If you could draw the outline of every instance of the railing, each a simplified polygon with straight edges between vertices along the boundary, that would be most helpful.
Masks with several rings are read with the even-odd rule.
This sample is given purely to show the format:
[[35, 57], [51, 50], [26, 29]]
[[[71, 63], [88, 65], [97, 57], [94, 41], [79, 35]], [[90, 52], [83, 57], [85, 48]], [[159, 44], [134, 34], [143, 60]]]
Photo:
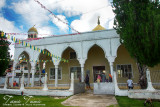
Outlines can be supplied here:
[[160, 89], [160, 70], [155, 70], [157, 71], [152, 71], [150, 72], [152, 85], [155, 89]]
[[[118, 83], [119, 90], [120, 89], [128, 89], [127, 84], [128, 83]], [[134, 85], [133, 89], [140, 89], [140, 85], [137, 83], [133, 83], [133, 87]]]

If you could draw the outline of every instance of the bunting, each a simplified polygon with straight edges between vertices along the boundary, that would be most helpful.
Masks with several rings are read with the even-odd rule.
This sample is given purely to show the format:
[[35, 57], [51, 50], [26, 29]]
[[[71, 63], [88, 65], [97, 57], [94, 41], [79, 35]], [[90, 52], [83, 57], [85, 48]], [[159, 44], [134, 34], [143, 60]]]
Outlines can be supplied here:
[[[41, 53], [46, 54], [46, 55], [57, 59], [61, 61], [64, 61], [65, 63], [65, 60], [61, 60], [63, 59], [59, 57], [54, 55], [55, 54], [52, 54], [47, 51], [43, 50], [43, 51], [35, 46], [34, 46], [30, 44], [25, 41], [20, 42], [22, 41], [21, 40], [17, 40], [15, 37], [11, 36], [11, 40], [18, 43], [18, 44], [22, 43], [22, 46], [29, 47], [31, 47], [29, 48], [39, 52], [41, 51]], [[3, 31], [0, 36], [2, 36], [3, 38], [3, 36], [8, 38], [9, 39], [10, 39], [10, 35], [8, 33], [8, 37], [5, 32], [5, 35]], [[0, 44], [0, 46], [1, 46], [1, 45]]]
[[76, 32], [80, 34], [80, 32], [79, 32], [69, 25], [69, 24], [62, 20], [58, 17], [52, 12], [48, 9], [41, 3], [37, 0], [33, 0], [36, 2], [40, 5], [42, 6], [40, 7], [46, 10], [50, 13], [51, 13], [51, 15], [55, 16], [53, 17], [59, 20], [57, 21], [60, 21], [65, 24], [69, 27]]

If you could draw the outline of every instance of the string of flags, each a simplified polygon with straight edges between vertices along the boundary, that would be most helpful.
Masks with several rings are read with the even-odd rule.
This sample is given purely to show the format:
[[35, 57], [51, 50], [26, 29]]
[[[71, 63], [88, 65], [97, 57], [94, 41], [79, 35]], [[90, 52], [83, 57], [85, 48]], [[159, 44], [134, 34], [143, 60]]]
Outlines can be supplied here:
[[10, 38], [10, 35], [7, 36], [6, 33], [2, 32], [1, 35], [3, 37], [9, 39], [11, 38], [12, 41], [18, 44], [22, 44], [22, 46], [29, 47], [30, 47], [30, 49], [40, 52], [43, 54], [47, 54], [46, 55], [57, 59], [64, 62], [68, 62], [69, 61], [65, 59], [50, 53], [50, 52], [43, 50], [39, 48], [28, 43], [26, 42], [28, 41], [23, 41], [19, 40], [12, 36]]
[[[40, 62], [55, 62], [55, 60], [24, 60], [14, 59], [12, 60], [19, 61], [19, 63], [24, 62], [22, 61], [27, 62], [37, 62], [35, 63]], [[11, 61], [9, 60], [11, 59], [0, 59], [0, 61], [3, 60]]]
[[[1, 40], [11, 40], [16, 43], [8, 44], [6, 45], [9, 45], [19, 44], [19, 41], [23, 41], [12, 36], [8, 33], [5, 33], [1, 32], [1, 37], [5, 37], [0, 39]], [[28, 38], [27, 41], [28, 42], [35, 40], [44, 39], [42, 38]], [[4, 45], [0, 45], [1, 46], [6, 46]], [[12, 33], [11, 32], [11, 34], [12, 34]], [[14, 33], [13, 32], [13, 34], [14, 34]]]
[[37, 47], [25, 42], [26, 41], [22, 41], [22, 45], [28, 47], [30, 47], [30, 49], [37, 51], [43, 54], [47, 54], [46, 55], [57, 59], [64, 62], [68, 62], [68, 60], [62, 58], [53, 54], [52, 54], [49, 52], [45, 50], [43, 50]]
[[[20, 44], [17, 42], [21, 39], [17, 39], [14, 37], [10, 35], [28, 35], [24, 33], [1, 33], [1, 35], [2, 37], [6, 37], [7, 38], [1, 38], [0, 41], [2, 39], [3, 40], [7, 40], [9, 39], [16, 42], [11, 44], [0, 45], [0, 46], [11, 45]], [[70, 34], [58, 35], [54, 35], [44, 34], [40, 34], [38, 35], [42, 35], [55, 36], [63, 36], [76, 35], [80, 33], [72, 33], [74, 34]], [[28, 38], [26, 39], [28, 43], [29, 42], [35, 40], [44, 39], [44, 37], [41, 37], [37, 38]], [[9, 36], [7, 36], [7, 35], [8, 35]], [[14, 38], [15, 38], [15, 39], [14, 40]]]
[[[74, 35], [81, 34], [79, 33], [74, 33], [70, 34], [66, 34], [60, 35], [56, 35], [44, 34], [39, 34], [37, 35], [45, 36], [43, 35], [50, 36], [61, 36]], [[6, 33], [6, 35], [28, 35], [28, 33]], [[32, 34], [32, 35], [36, 35], [37, 34]], [[31, 39], [35, 39], [37, 38], [33, 38]]]
[[33, 0], [36, 2], [40, 5], [42, 6], [40, 7], [46, 10], [50, 13], [52, 14], [50, 15], [52, 15], [57, 19], [59, 20], [57, 21], [60, 21], [65, 24], [73, 30], [77, 32], [77, 33], [81, 33], [79, 32], [69, 25], [69, 24], [62, 20], [58, 17], [52, 12], [48, 9], [41, 3], [37, 0]]

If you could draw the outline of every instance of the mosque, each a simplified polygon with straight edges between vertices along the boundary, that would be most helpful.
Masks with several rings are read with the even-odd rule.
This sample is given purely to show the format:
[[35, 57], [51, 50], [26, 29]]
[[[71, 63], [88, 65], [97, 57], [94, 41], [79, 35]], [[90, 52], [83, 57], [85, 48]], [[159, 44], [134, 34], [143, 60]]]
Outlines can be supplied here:
[[[37, 40], [33, 40], [28, 43], [44, 51], [45, 53], [34, 50], [27, 46], [24, 46], [20, 44], [15, 44], [15, 53], [14, 59], [18, 59], [22, 57], [29, 61], [26, 62], [24, 61], [21, 63], [15, 60], [13, 64], [12, 78], [12, 82], [14, 81], [14, 77], [20, 75], [21, 71], [29, 78], [27, 83], [31, 85], [31, 87], [35, 87], [35, 77], [38, 76], [40, 81], [42, 76], [47, 73], [48, 86], [56, 87], [69, 85], [71, 80], [71, 72], [74, 72], [74, 77], [75, 81], [80, 82], [84, 82], [86, 76], [88, 73], [91, 87], [94, 87], [94, 85], [97, 81], [97, 76], [104, 73], [106, 77], [106, 80], [109, 79], [109, 73], [113, 78], [116, 74], [116, 77], [118, 84], [125, 84], [129, 76], [130, 76], [135, 84], [137, 84], [139, 79], [139, 72], [135, 60], [130, 56], [128, 52], [123, 45], [121, 45], [119, 36], [113, 28], [108, 30], [101, 26], [98, 18], [98, 25], [91, 31], [78, 34], [65, 35], [59, 36], [44, 37], [44, 38]], [[28, 30], [28, 37], [25, 41], [29, 39], [36, 38], [38, 37], [38, 31], [34, 26]], [[157, 72], [160, 71], [160, 65], [158, 65], [153, 68], [149, 68], [151, 73], [156, 75]], [[69, 61], [64, 62], [60, 60], [60, 57]], [[115, 80], [114, 81], [109, 85], [114, 85]], [[151, 80], [154, 81], [154, 76], [153, 79], [151, 74]], [[53, 54], [59, 57], [52, 57]], [[154, 82], [157, 83], [157, 81]]]

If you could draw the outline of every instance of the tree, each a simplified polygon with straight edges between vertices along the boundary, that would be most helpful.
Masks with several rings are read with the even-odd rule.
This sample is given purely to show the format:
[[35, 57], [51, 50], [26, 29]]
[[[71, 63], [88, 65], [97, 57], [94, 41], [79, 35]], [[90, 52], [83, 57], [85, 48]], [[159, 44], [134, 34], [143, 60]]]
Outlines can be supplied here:
[[0, 31], [0, 76], [4, 74], [5, 71], [8, 67], [10, 59], [10, 54], [8, 50], [9, 50], [9, 44], [11, 43], [6, 40], [7, 39], [3, 31]]
[[121, 44], [123, 44], [130, 54], [137, 62], [138, 68], [139, 68], [140, 78], [140, 84], [141, 88], [146, 88], [145, 75], [146, 67], [152, 67], [160, 63], [160, 54], [159, 56], [160, 50], [160, 4], [158, 0], [154, 2], [150, 0], [113, 0], [113, 11], [115, 14], [114, 25], [117, 32], [120, 36], [120, 40]]

